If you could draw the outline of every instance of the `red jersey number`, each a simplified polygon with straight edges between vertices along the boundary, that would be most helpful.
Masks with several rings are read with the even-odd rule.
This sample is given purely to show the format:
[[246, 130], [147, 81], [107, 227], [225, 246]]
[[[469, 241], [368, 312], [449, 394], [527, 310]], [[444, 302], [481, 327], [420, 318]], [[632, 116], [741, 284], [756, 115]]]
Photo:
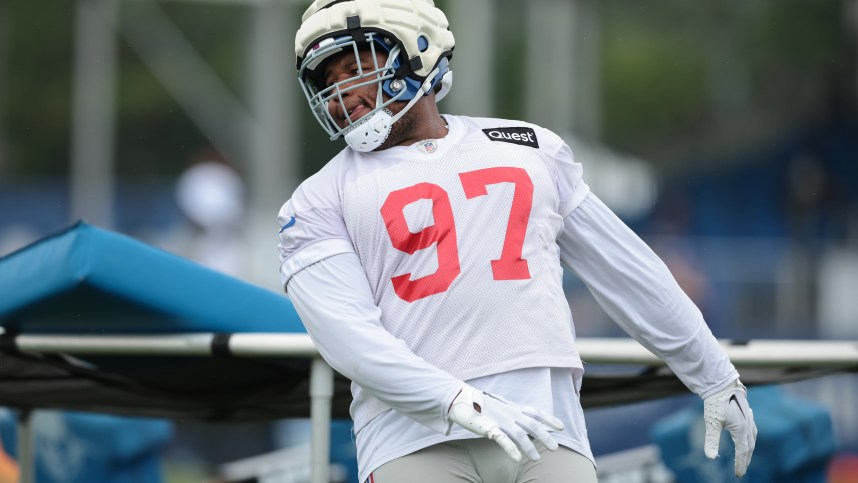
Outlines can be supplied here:
[[[412, 302], [447, 290], [460, 272], [456, 231], [451, 204], [447, 192], [439, 186], [431, 183], [421, 183], [389, 193], [381, 209], [381, 213], [394, 249], [410, 254], [437, 244], [438, 268], [435, 273], [412, 280], [410, 273], [394, 276], [391, 280], [396, 294], [405, 301]], [[533, 184], [525, 169], [512, 167], [493, 167], [462, 173], [459, 176], [467, 199], [488, 195], [487, 185], [509, 182], [514, 184], [514, 193], [502, 250], [499, 258], [491, 261], [494, 280], [516, 280], [531, 279], [527, 261], [521, 258], [526, 231], [532, 205]], [[423, 199], [431, 200], [434, 224], [414, 233], [408, 229], [403, 210], [407, 205]]]

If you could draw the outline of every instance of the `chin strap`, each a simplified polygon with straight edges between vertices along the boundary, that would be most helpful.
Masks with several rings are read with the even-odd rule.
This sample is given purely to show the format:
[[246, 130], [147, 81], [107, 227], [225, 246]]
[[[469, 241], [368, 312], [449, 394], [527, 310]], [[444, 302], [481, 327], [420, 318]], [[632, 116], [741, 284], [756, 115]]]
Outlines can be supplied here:
[[347, 144], [353, 149], [360, 152], [369, 152], [375, 150], [387, 140], [393, 124], [399, 120], [419, 100], [432, 89], [431, 81], [437, 74], [440, 69], [436, 67], [425, 80], [417, 94], [411, 99], [401, 111], [394, 115], [387, 109], [382, 109], [366, 117], [345, 132], [344, 137]]

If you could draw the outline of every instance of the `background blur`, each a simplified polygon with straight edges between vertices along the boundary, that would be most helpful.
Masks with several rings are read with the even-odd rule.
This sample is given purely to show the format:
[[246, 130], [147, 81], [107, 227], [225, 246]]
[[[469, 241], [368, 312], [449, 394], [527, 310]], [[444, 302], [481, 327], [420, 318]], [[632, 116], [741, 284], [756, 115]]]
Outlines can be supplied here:
[[[696, 301], [718, 338], [858, 338], [858, 115], [858, 0], [652, 0], [645, 3], [615, 0], [437, 0], [448, 15], [457, 43], [453, 59], [454, 89], [439, 107], [446, 113], [523, 119], [540, 124], [567, 138], [592, 188], [664, 258], [685, 290]], [[0, 257], [79, 219], [127, 234], [278, 292], [275, 214], [301, 180], [318, 169], [344, 145], [329, 141], [311, 116], [294, 76], [293, 39], [307, 0], [0, 0]], [[177, 474], [198, 463], [200, 476], [216, 463], [291, 444], [294, 423], [225, 429], [182, 423], [168, 456]], [[689, 402], [682, 398], [587, 413], [593, 447], [598, 455], [648, 443], [646, 422]], [[858, 451], [858, 389], [854, 376], [836, 376], [788, 386], [789, 391], [830, 407], [842, 451]], [[569, 275], [566, 284], [579, 336], [621, 335], [579, 282]], [[244, 443], [217, 446], [223, 430]]]

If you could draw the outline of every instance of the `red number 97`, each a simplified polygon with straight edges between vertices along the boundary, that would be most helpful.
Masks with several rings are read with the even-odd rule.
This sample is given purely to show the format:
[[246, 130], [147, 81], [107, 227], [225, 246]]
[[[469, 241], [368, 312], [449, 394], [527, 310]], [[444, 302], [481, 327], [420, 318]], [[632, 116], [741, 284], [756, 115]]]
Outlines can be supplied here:
[[[394, 248], [409, 254], [437, 244], [438, 268], [435, 273], [412, 280], [410, 273], [394, 276], [391, 280], [396, 294], [405, 301], [412, 302], [425, 297], [446, 291], [460, 272], [456, 231], [451, 204], [447, 192], [439, 186], [431, 183], [420, 183], [390, 193], [381, 208], [381, 213]], [[500, 258], [491, 261], [494, 280], [521, 280], [530, 278], [527, 261], [521, 258], [526, 230], [532, 206], [533, 184], [526, 171], [522, 168], [504, 167], [494, 167], [459, 174], [467, 200], [488, 194], [486, 186], [506, 182], [514, 183], [515, 187], [505, 238]], [[431, 200], [434, 224], [414, 233], [409, 231], [403, 210], [407, 205], [423, 199]]]

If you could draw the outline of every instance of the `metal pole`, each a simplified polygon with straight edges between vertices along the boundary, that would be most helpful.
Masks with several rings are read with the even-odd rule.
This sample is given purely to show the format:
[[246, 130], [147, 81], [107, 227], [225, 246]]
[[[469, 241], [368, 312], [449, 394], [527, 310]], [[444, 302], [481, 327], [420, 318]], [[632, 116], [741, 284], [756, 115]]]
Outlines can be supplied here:
[[599, 2], [591, 0], [533, 0], [527, 3], [526, 18], [527, 46], [526, 53], [526, 119], [549, 128], [563, 135], [574, 132], [590, 140], [599, 138], [600, 112], [599, 51], [600, 47], [599, 18]]
[[334, 371], [322, 358], [315, 358], [312, 363], [310, 384], [311, 410], [311, 483], [330, 483], [330, 442], [331, 412], [334, 389]]
[[[17, 349], [25, 352], [93, 355], [166, 356], [205, 357], [213, 354], [212, 345], [215, 333], [182, 333], [178, 334], [114, 334], [92, 335], [64, 334], [19, 334], [14, 338]], [[229, 353], [237, 357], [318, 357], [318, 352], [307, 334], [289, 333], [243, 333], [231, 335], [229, 339]]]
[[301, 163], [298, 154], [299, 138], [297, 118], [307, 106], [297, 106], [297, 96], [300, 91], [291, 61], [295, 57], [290, 55], [297, 19], [289, 5], [283, 2], [268, 1], [254, 6], [251, 20], [248, 53], [250, 78], [249, 95], [255, 122], [245, 136], [252, 141], [249, 147], [246, 172], [250, 194], [248, 215], [247, 264], [250, 273], [242, 274], [256, 284], [282, 293], [276, 268], [276, 215], [280, 207], [289, 197], [299, 181]]
[[247, 135], [255, 121], [240, 100], [232, 92], [157, 2], [127, 2], [125, 14], [119, 24], [119, 29], [131, 47], [216, 149], [228, 159], [243, 162], [247, 156]]
[[34, 483], [35, 479], [35, 462], [33, 452], [32, 427], [32, 413], [30, 409], [25, 409], [20, 412], [18, 419], [17, 442], [17, 447], [19, 470], [19, 483]]
[[[215, 334], [209, 333], [131, 335], [19, 334], [14, 337], [15, 349], [25, 352], [78, 355], [117, 355], [206, 357], [213, 354], [212, 344]], [[736, 367], [781, 367], [785, 366], [827, 368], [858, 368], [858, 340], [775, 340], [757, 339], [734, 345], [728, 340], [719, 341]], [[237, 357], [278, 357], [315, 358], [318, 364], [323, 364], [315, 347], [307, 334], [289, 333], [241, 333], [229, 335], [228, 352]], [[665, 363], [631, 338], [581, 338], [576, 341], [576, 346], [583, 359], [589, 363], [661, 365]], [[311, 392], [323, 396], [332, 392], [331, 380], [332, 370], [321, 373], [314, 364], [311, 378]], [[320, 374], [326, 374], [320, 380], [312, 382]]]
[[71, 138], [70, 197], [70, 214], [72, 219], [83, 218], [102, 227], [111, 228], [113, 220], [113, 168], [115, 100], [115, 70], [117, 54], [117, 41], [114, 33], [117, 11], [116, 0], [77, 0], [76, 7]]
[[494, 94], [496, 82], [494, 71], [495, 55], [498, 49], [492, 40], [495, 36], [494, 27], [496, 0], [469, 0], [450, 2], [447, 6], [452, 30], [456, 39], [456, 45], [451, 66], [453, 73], [453, 86], [448, 98], [441, 101], [441, 111], [472, 116], [491, 116], [495, 115], [494, 102]]

